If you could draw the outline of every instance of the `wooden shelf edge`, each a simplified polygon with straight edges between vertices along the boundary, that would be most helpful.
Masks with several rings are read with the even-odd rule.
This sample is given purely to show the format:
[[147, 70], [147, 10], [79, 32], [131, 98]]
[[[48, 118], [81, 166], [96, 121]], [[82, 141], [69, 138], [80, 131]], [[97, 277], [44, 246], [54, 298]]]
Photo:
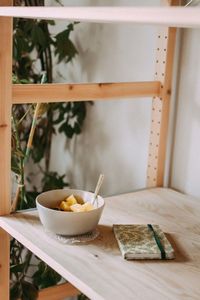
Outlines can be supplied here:
[[13, 84], [13, 97], [12, 104], [29, 103], [39, 103], [50, 102], [73, 101], [81, 101], [98, 100], [117, 99], [125, 97], [152, 97], [160, 95], [160, 87], [161, 85], [159, 81], [149, 81], [145, 82], [135, 82], [107, 83], [94, 83], [72, 84], [42, 84], [44, 85], [36, 84]]
[[158, 25], [162, 25], [172, 27], [200, 27], [200, 9], [196, 7], [135, 7], [127, 7], [41, 7], [18, 7], [0, 7], [0, 16], [46, 19], [66, 19], [72, 21], [90, 22], [113, 23], [119, 22], [128, 23]]
[[90, 287], [83, 282], [77, 277], [75, 276], [64, 267], [60, 264], [55, 261], [49, 254], [38, 247], [34, 240], [30, 240], [27, 238], [22, 234], [16, 230], [13, 226], [9, 225], [6, 221], [7, 218], [11, 218], [16, 214], [11, 214], [13, 215], [1, 216], [0, 217], [0, 227], [11, 236], [15, 238], [16, 239], [33, 253], [46, 263], [53, 269], [57, 272], [70, 283], [74, 286], [80, 291], [86, 295], [90, 296], [91, 294], [97, 300], [103, 300], [99, 295], [94, 292]]

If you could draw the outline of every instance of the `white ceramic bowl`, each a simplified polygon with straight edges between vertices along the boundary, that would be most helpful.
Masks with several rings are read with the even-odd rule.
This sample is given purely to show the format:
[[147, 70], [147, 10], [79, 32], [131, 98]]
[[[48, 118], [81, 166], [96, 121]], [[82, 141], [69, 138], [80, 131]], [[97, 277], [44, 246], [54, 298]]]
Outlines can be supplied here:
[[87, 212], [71, 212], [59, 211], [51, 209], [59, 205], [60, 202], [72, 194], [81, 196], [85, 202], [92, 202], [94, 194], [90, 192], [79, 190], [69, 189], [65, 189], [59, 190], [53, 190], [42, 193], [36, 198], [36, 203], [40, 218], [41, 222], [47, 231], [53, 232], [57, 234], [66, 235], [77, 235], [86, 233], [91, 231], [95, 229], [98, 223], [102, 213], [104, 205], [104, 199], [100, 196], [98, 196], [95, 206], [95, 209]]

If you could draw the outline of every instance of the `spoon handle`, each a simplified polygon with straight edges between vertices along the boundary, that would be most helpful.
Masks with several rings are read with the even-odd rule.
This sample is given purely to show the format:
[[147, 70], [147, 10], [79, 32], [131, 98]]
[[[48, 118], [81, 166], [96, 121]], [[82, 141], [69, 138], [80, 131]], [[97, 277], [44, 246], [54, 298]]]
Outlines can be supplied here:
[[97, 197], [99, 191], [104, 179], [104, 174], [100, 174], [97, 184], [95, 189], [94, 196], [92, 203], [92, 205], [95, 201]]

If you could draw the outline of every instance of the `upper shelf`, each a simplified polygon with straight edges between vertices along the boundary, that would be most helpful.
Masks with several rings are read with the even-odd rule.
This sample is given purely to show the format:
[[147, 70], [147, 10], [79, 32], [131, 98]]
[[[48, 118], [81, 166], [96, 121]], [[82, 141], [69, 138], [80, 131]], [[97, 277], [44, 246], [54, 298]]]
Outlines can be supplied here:
[[46, 19], [66, 19], [70, 21], [92, 22], [103, 23], [114, 23], [119, 22], [140, 24], [159, 25], [163, 25], [173, 27], [200, 27], [200, 8], [186, 7], [0, 7], [0, 16]]

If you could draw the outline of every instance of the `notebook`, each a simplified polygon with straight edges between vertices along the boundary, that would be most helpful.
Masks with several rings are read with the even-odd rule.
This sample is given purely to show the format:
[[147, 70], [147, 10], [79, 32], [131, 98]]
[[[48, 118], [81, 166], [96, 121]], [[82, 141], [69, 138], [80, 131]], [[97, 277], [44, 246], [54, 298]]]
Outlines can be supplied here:
[[130, 225], [126, 225], [114, 224], [113, 227], [114, 234], [116, 238], [123, 257], [123, 258], [128, 260], [137, 259], [171, 259], [175, 258], [174, 250], [163, 232], [159, 226], [160, 225], [154, 225], [148, 224], [142, 225], [134, 224]]

